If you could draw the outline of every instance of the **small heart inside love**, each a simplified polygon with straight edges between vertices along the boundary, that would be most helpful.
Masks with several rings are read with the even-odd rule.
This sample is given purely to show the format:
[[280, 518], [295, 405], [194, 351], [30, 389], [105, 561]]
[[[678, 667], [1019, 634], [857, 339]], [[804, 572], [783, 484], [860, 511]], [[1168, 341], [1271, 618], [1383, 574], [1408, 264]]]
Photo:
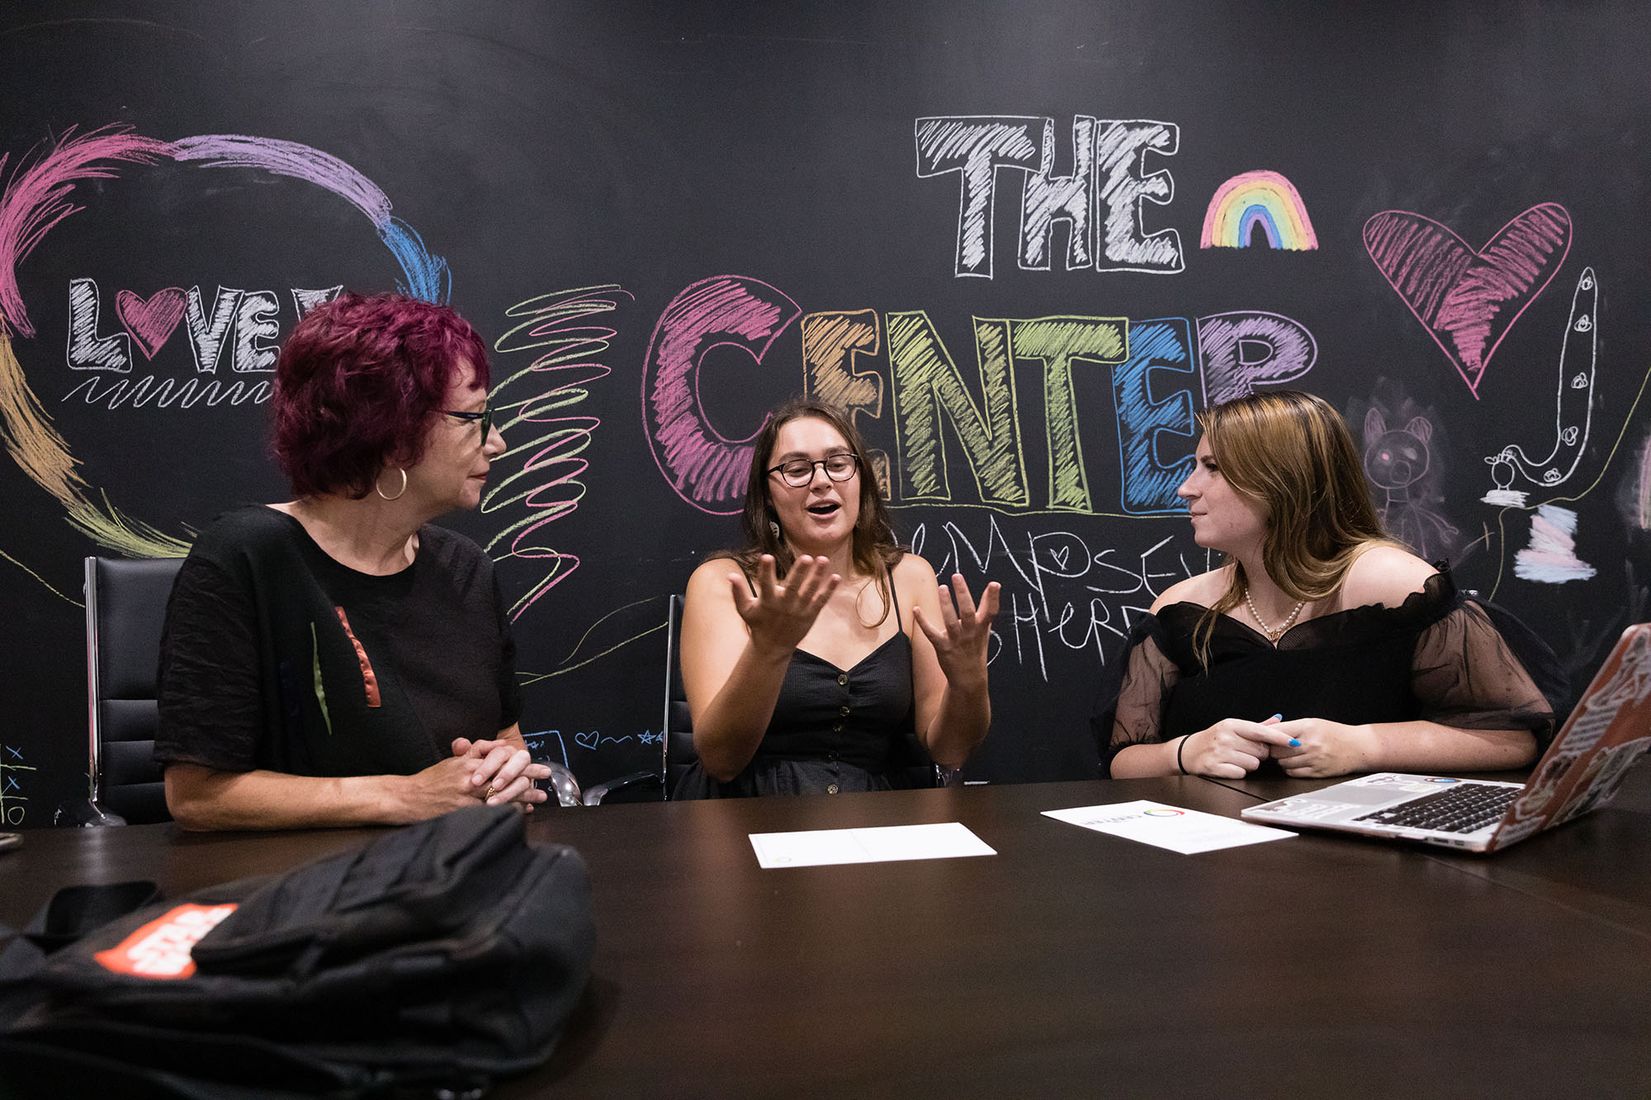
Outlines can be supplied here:
[[130, 290], [120, 290], [116, 297], [116, 312], [122, 324], [146, 357], [150, 360], [170, 337], [184, 316], [186, 305], [186, 294], [181, 288], [169, 287], [156, 292], [146, 299]]
[[1363, 242], [1375, 266], [1457, 369], [1475, 398], [1493, 355], [1517, 320], [1541, 294], [1562, 266], [1571, 244], [1572, 224], [1568, 210], [1556, 203], [1542, 203], [1518, 214], [1476, 251], [1447, 226], [1414, 212], [1390, 210], [1373, 215], [1363, 224]]

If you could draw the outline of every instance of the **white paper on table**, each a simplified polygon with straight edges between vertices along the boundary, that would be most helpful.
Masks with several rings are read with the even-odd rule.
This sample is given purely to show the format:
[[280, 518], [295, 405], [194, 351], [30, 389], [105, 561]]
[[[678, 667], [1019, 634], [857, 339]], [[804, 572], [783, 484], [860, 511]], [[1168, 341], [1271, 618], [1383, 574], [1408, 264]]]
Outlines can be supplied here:
[[1186, 854], [1191, 854], [1294, 837], [1297, 833], [1145, 800], [1042, 812], [1045, 816], [1100, 832]]
[[996, 855], [995, 851], [959, 822], [934, 824], [750, 834], [749, 837], [761, 868], [811, 866]]

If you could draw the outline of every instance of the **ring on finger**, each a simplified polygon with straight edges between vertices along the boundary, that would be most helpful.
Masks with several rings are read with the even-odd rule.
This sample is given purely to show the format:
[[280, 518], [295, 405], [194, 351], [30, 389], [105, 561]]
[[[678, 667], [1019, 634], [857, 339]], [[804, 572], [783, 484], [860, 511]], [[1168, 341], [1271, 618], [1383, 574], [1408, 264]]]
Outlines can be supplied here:
[[483, 801], [489, 800], [498, 793], [498, 788], [491, 784], [485, 789], [482, 797]]

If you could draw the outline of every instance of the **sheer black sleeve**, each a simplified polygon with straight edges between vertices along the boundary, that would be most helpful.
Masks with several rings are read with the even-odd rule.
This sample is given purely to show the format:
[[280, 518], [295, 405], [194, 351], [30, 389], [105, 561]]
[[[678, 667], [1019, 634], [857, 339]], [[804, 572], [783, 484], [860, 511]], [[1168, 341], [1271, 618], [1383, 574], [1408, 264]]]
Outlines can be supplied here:
[[1412, 686], [1425, 720], [1461, 729], [1530, 730], [1542, 748], [1554, 733], [1554, 709], [1481, 606], [1468, 599], [1418, 635], [1412, 666]]
[[1163, 738], [1161, 723], [1164, 701], [1181, 674], [1178, 667], [1165, 653], [1159, 639], [1157, 618], [1149, 615], [1136, 624], [1123, 648], [1110, 664], [1090, 721], [1099, 752], [1101, 778], [1110, 778], [1112, 761], [1121, 750], [1133, 744], [1161, 742]]

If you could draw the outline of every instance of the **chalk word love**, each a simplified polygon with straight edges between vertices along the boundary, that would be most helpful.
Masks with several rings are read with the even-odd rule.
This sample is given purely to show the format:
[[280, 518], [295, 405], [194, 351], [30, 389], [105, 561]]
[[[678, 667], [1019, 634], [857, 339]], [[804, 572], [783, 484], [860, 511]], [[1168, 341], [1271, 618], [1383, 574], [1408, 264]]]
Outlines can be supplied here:
[[[185, 327], [196, 373], [216, 374], [226, 345], [230, 347], [231, 370], [236, 373], [272, 372], [276, 361], [281, 301], [272, 291], [218, 287], [209, 308], [199, 286], [162, 288], [146, 298], [127, 289], [116, 293], [114, 313], [123, 331], [103, 331], [103, 298], [95, 279], [78, 277], [70, 281], [66, 363], [71, 370], [128, 373], [133, 369], [133, 347], [151, 361], [181, 325]], [[332, 300], [342, 291], [342, 285], [323, 289], [290, 288], [296, 321], [320, 303]]]

